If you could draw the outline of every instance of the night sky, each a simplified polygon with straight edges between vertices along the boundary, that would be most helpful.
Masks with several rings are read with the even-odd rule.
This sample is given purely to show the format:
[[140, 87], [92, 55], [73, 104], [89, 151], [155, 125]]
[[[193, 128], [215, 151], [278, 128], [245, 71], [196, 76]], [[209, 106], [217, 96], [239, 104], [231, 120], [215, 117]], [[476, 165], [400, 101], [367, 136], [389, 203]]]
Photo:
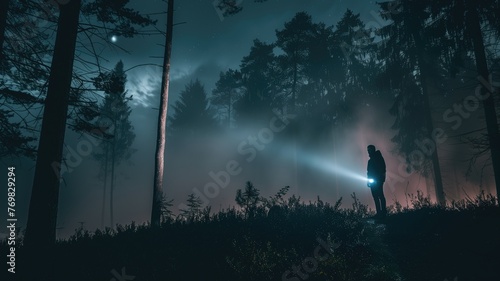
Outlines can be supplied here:
[[[378, 26], [381, 22], [375, 14], [377, 8], [374, 2], [358, 0], [345, 1], [335, 0], [270, 0], [260, 4], [249, 0], [241, 1], [243, 12], [222, 18], [210, 0], [176, 0], [174, 23], [181, 23], [174, 27], [169, 104], [173, 104], [186, 84], [197, 79], [201, 81], [208, 93], [212, 92], [221, 71], [238, 68], [242, 58], [248, 54], [254, 38], [269, 43], [276, 40], [275, 31], [282, 28], [298, 12], [304, 11], [310, 14], [314, 22], [323, 22], [327, 25], [335, 25], [348, 8], [360, 14], [364, 24]], [[333, 162], [333, 155], [320, 155], [321, 160], [308, 158], [307, 152], [299, 152], [299, 158], [304, 159], [305, 171], [317, 168], [319, 172], [306, 181], [308, 187], [295, 186], [293, 165], [289, 159], [293, 149], [282, 143], [272, 142], [259, 152], [255, 160], [248, 162], [237, 151], [238, 144], [257, 131], [239, 131], [224, 139], [213, 137], [189, 140], [192, 150], [177, 150], [167, 144], [166, 171], [164, 191], [168, 198], [174, 199], [174, 213], [194, 189], [212, 181], [208, 173], [223, 170], [229, 161], [235, 160], [241, 165], [242, 173], [232, 178], [229, 186], [210, 202], [213, 211], [236, 205], [234, 201], [236, 189], [241, 189], [246, 181], [251, 180], [267, 198], [286, 185], [292, 186], [291, 192], [300, 194], [304, 200], [313, 200], [318, 196], [333, 204], [341, 195], [344, 199], [344, 207], [350, 206], [350, 194], [356, 192], [362, 202], [373, 208], [370, 191], [363, 182], [344, 175], [335, 176], [327, 166]], [[127, 72], [128, 80], [126, 87], [129, 94], [133, 95], [131, 120], [137, 136], [133, 146], [137, 151], [129, 162], [120, 166], [115, 193], [115, 223], [126, 224], [134, 221], [140, 223], [148, 221], [151, 209], [155, 141], [161, 77], [161, 68], [153, 65], [162, 65], [164, 36], [156, 34], [138, 36], [130, 39], [118, 37], [105, 48], [103, 66], [110, 69], [121, 59], [127, 69], [142, 64], [151, 65], [136, 67]], [[390, 140], [394, 133], [391, 129], [393, 119], [388, 112], [390, 104], [374, 103], [361, 105], [355, 110], [359, 121], [335, 137], [340, 149], [335, 159], [344, 169], [360, 175], [366, 174], [367, 144], [374, 144], [380, 149], [386, 160], [389, 172], [396, 174], [401, 161], [393, 151], [394, 147]], [[94, 229], [100, 226], [102, 183], [97, 179], [98, 164], [87, 155], [72, 172], [66, 174], [60, 190], [58, 224], [60, 237], [67, 237], [84, 221], [84, 228]], [[482, 177], [483, 188], [493, 193], [494, 187], [490, 169], [483, 171], [478, 166], [465, 181], [465, 173], [468, 163], [465, 157], [460, 156], [462, 147], [451, 137], [445, 149], [441, 150], [443, 178], [448, 199], [461, 199], [465, 190], [473, 194], [478, 192]], [[2, 166], [15, 165], [18, 169], [18, 217], [23, 227], [26, 222], [35, 162], [25, 159], [2, 159]], [[385, 190], [389, 205], [396, 200], [405, 203], [405, 193], [414, 193], [419, 189], [427, 192], [426, 178], [414, 174], [399, 182], [389, 175]], [[158, 20], [156, 27], [161, 31], [165, 31], [166, 3], [158, 0], [144, 1], [131, 0], [131, 7]], [[65, 154], [83, 138], [67, 129]], [[481, 118], [482, 110], [477, 110], [462, 129], [474, 128]], [[450, 99], [441, 103], [437, 116], [456, 101]], [[461, 132], [450, 130], [450, 124], [442, 124], [449, 137]], [[343, 188], [338, 190], [333, 187], [337, 179]], [[146, 31], [154, 31], [154, 27], [145, 27]], [[5, 194], [1, 193], [0, 199], [5, 201]], [[0, 217], [3, 221], [6, 215], [3, 211]], [[127, 53], [112, 45], [125, 49]]]

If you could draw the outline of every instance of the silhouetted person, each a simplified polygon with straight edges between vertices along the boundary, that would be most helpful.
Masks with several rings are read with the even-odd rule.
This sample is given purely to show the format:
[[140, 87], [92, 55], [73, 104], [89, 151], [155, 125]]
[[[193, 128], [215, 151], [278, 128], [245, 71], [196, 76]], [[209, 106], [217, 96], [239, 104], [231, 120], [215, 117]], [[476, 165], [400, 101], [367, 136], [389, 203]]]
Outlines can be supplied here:
[[383, 190], [383, 186], [385, 181], [386, 175], [386, 166], [385, 161], [380, 151], [376, 149], [374, 145], [369, 145], [367, 148], [370, 159], [369, 159], [367, 167], [367, 176], [369, 180], [367, 184], [371, 189], [372, 195], [374, 199], [377, 214], [376, 215], [377, 218], [381, 218], [385, 217], [386, 213], [386, 200], [384, 196]]

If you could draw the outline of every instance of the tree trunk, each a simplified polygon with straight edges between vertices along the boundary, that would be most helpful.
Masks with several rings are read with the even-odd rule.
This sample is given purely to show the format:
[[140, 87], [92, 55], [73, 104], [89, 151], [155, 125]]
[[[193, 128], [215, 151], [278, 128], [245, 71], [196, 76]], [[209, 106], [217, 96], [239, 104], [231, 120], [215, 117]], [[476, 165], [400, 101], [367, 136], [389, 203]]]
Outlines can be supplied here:
[[[334, 126], [332, 132], [333, 130], [333, 135], [332, 133], [333, 139], [332, 143], [333, 149], [333, 156], [334, 166], [336, 169], [338, 164], [337, 157], [337, 152], [336, 137], [337, 131], [336, 126]], [[340, 198], [339, 186], [338, 175], [336, 171], [332, 174], [334, 174], [334, 178], [336, 194], [336, 200], [339, 200]]]
[[230, 90], [228, 97], [228, 129], [231, 129], [231, 113], [232, 97], [232, 93]]
[[107, 183], [108, 167], [108, 161], [109, 161], [108, 157], [109, 153], [108, 154], [109, 147], [106, 143], [105, 146], [105, 158], [104, 177], [103, 197], [102, 205], [101, 222], [101, 228], [104, 229], [105, 210], [106, 192]]
[[[491, 153], [491, 157], [495, 181], [496, 190], [497, 194], [497, 198], [500, 198], [500, 136], [494, 98], [494, 93], [491, 85], [488, 86], [489, 90], [483, 85], [481, 88], [481, 97], [488, 97], [483, 100], [488, 138]], [[467, 23], [470, 37], [471, 37], [473, 44], [477, 70], [483, 81], [489, 81], [490, 74], [488, 69], [483, 38], [480, 23], [475, 4], [470, 3], [467, 14]]]
[[[434, 128], [430, 103], [430, 93], [432, 90], [431, 86], [432, 84], [430, 76], [429, 61], [427, 61], [424, 55], [425, 45], [418, 33], [413, 35], [418, 53], [417, 58], [420, 71], [420, 78], [422, 86], [423, 99], [424, 103], [424, 112], [425, 124], [427, 131], [427, 135], [430, 140], [433, 140], [432, 133]], [[434, 151], [431, 151], [431, 158], [433, 169], [433, 174], [435, 187], [436, 199], [439, 205], [446, 206], [446, 200], [442, 180], [438, 152], [438, 144], [434, 142]], [[419, 28], [414, 30], [420, 30]]]
[[[295, 192], [298, 196], [299, 188], [299, 179], [298, 156], [298, 127], [299, 125], [300, 124], [296, 123], [292, 125], [292, 136], [294, 144], [294, 164], [295, 176], [294, 174], [295, 180], [294, 178], [295, 186]], [[299, 63], [295, 62], [294, 67], [292, 91], [292, 114], [297, 114], [296, 107], [296, 98], [298, 74], [298, 64]]]
[[[438, 153], [438, 144], [434, 143], [435, 148], [431, 155], [435, 188], [437, 202], [442, 206], [446, 206], [446, 199], [442, 180], [442, 176], [440, 167], [440, 163]], [[430, 103], [430, 86], [431, 84], [429, 76], [427, 74], [423, 74], [425, 82], [422, 85], [424, 89], [423, 91], [424, 97], [425, 117], [425, 121], [429, 139], [433, 141], [432, 133], [434, 129], [431, 110]]]
[[114, 128], [115, 132], [114, 133], [112, 145], [111, 166], [111, 172], [110, 193], [110, 220], [111, 228], [114, 229], [114, 220], [113, 207], [114, 209], [113, 202], [114, 180], [115, 178], [114, 171], [115, 173], [115, 161], [116, 153], [115, 155], [116, 148], [116, 144], [115, 140], [116, 134], [116, 120], [115, 118], [114, 124]]
[[61, 177], [60, 173], [67, 116], [69, 95], [72, 78], [73, 66], [80, 10], [81, 0], [73, 0], [66, 4], [59, 6], [60, 10], [57, 32], [49, 79], [47, 95], [45, 103], [36, 164], [24, 243], [28, 252], [28, 264], [22, 267], [29, 268], [30, 272], [36, 276], [36, 280], [53, 280], [51, 276], [55, 270], [53, 262], [53, 247], [55, 243], [58, 205], [59, 188]]
[[160, 108], [158, 120], [157, 139], [155, 158], [154, 186], [153, 191], [153, 197], [151, 217], [151, 226], [159, 226], [161, 218], [161, 207], [164, 171], [164, 160], [166, 137], [167, 114], [168, 102], [169, 80], [170, 62], [172, 47], [173, 17], [173, 12], [174, 0], [168, 0], [167, 22], [166, 39], [164, 59], [163, 66], [162, 85], [161, 89]]
[[292, 93], [292, 110], [295, 115], [296, 111], [296, 90], [298, 75], [298, 65], [299, 64], [295, 63], [294, 68], [293, 79], [293, 83], [292, 88], [293, 86]]
[[0, 65], [2, 64], [3, 58], [3, 46], [5, 39], [5, 34], [7, 23], [7, 17], [9, 6], [9, 4], [10, 0], [1, 0], [0, 3]]

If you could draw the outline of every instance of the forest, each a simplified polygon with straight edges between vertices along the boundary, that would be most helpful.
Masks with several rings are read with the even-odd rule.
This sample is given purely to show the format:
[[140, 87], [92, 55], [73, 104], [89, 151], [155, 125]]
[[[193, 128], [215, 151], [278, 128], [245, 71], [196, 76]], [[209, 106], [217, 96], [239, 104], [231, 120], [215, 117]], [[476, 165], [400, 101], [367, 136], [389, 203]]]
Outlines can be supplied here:
[[[374, 2], [360, 1], [291, 1], [287, 5], [277, 0], [151, 1], [143, 4], [128, 0], [0, 0], [0, 156], [4, 189], [0, 198], [5, 209], [0, 216], [7, 226], [0, 233], [0, 250], [5, 261], [1, 280], [432, 280], [494, 280], [500, 260], [500, 123], [500, 0], [402, 0]], [[388, 206], [381, 211], [368, 161], [375, 161], [369, 146], [374, 144], [384, 163], [381, 188]]]

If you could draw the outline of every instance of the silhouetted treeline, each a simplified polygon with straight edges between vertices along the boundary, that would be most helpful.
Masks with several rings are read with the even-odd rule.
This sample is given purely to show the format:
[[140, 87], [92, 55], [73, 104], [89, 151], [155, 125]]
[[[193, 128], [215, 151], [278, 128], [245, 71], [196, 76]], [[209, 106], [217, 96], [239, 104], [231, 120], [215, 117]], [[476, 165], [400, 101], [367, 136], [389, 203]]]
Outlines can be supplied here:
[[[276, 42], [264, 42], [255, 38], [249, 54], [242, 58], [239, 69], [229, 69], [221, 73], [210, 98], [210, 108], [215, 108], [220, 126], [231, 129], [265, 128], [276, 112], [296, 115], [286, 134], [297, 148], [316, 150], [325, 142], [332, 143], [330, 150], [338, 149], [332, 135], [342, 139], [341, 131], [354, 126], [365, 117], [360, 114], [371, 106], [389, 105], [387, 113], [394, 117], [392, 128], [396, 133], [391, 139], [406, 165], [407, 173], [419, 172], [434, 183], [436, 199], [442, 205], [446, 204], [446, 199], [438, 147], [457, 131], [467, 137], [459, 141], [467, 144], [467, 153], [472, 165], [488, 165], [492, 162], [497, 187], [499, 186], [500, 162], [498, 128], [496, 105], [493, 96], [498, 96], [498, 89], [487, 85], [497, 83], [475, 67], [486, 64], [490, 65], [492, 77], [498, 77], [498, 55], [493, 38], [498, 38], [498, 29], [495, 23], [498, 19], [494, 5], [497, 1], [485, 1], [492, 5], [473, 7], [472, 1], [463, 7], [457, 0], [437, 4], [431, 1], [395, 1], [378, 3], [380, 18], [368, 26], [352, 10], [347, 10], [339, 22], [333, 24], [314, 21], [308, 13], [300, 12], [276, 32]], [[479, 119], [473, 128], [460, 125], [471, 115]], [[466, 20], [448, 17], [448, 12], [467, 14]], [[206, 109], [189, 112], [198, 118], [206, 114]], [[492, 153], [490, 159], [477, 162], [478, 156]], [[203, 124], [193, 119], [191, 127], [196, 128]], [[478, 20], [481, 26], [472, 31]], [[477, 111], [484, 110], [484, 118]], [[490, 38], [488, 42], [482, 38]], [[304, 170], [298, 169], [297, 174]]]

